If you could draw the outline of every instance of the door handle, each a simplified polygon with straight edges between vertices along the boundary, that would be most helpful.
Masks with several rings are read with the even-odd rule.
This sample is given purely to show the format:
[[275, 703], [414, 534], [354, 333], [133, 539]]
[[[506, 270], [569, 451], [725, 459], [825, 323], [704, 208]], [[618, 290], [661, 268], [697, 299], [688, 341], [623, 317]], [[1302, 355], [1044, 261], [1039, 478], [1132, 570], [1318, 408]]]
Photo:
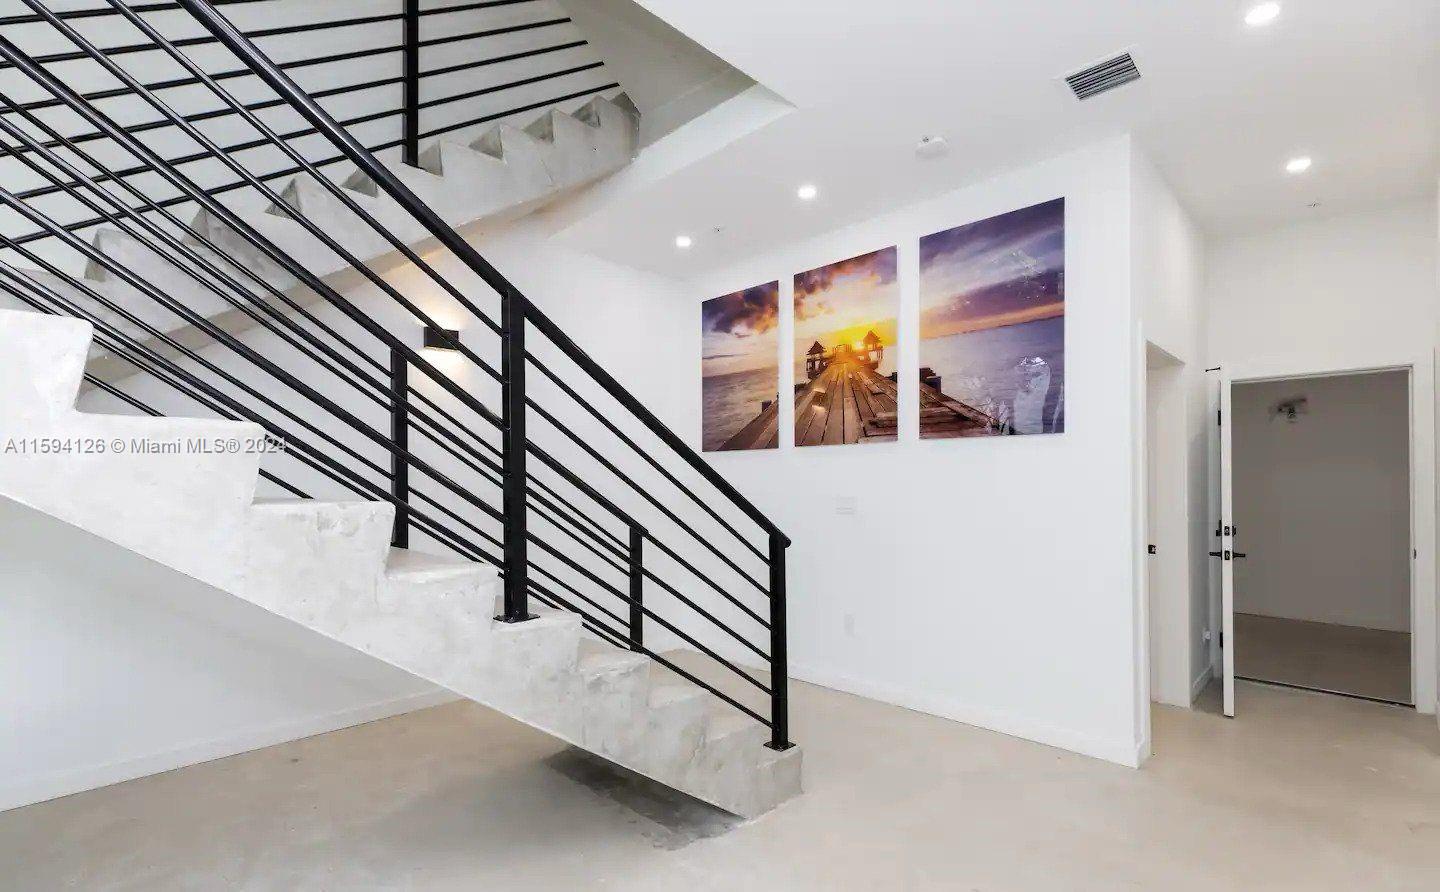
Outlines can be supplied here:
[[1209, 556], [1214, 557], [1222, 557], [1222, 551], [1208, 551]]
[[1236, 551], [1238, 552], [1233, 552], [1233, 557], [1237, 559], [1242, 559], [1247, 557], [1247, 553], [1243, 553]]

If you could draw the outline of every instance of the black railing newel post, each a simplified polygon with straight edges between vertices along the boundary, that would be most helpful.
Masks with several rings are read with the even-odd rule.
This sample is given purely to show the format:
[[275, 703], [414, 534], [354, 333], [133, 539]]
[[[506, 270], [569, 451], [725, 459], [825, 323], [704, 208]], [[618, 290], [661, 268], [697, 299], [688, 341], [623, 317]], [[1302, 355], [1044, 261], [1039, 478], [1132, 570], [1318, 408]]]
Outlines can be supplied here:
[[395, 395], [391, 399], [391, 438], [397, 450], [391, 454], [391, 470], [392, 493], [396, 501], [392, 545], [397, 548], [409, 548], [410, 521], [408, 508], [410, 495], [408, 434], [410, 425], [408, 395], [408, 360], [402, 351], [392, 348], [390, 363], [390, 388]]
[[630, 527], [629, 556], [629, 639], [632, 651], [641, 652], [644, 646], [643, 627], [644, 614], [643, 607], [644, 574], [643, 563], [643, 551], [645, 531], [633, 523]]
[[509, 624], [535, 618], [528, 610], [528, 514], [527, 510], [526, 353], [526, 321], [527, 299], [511, 287], [501, 292], [501, 358], [503, 440], [504, 590], [504, 613], [498, 618]]
[[788, 722], [788, 667], [786, 617], [786, 555], [787, 539], [776, 530], [769, 536], [769, 562], [771, 665], [771, 741], [765, 745], [777, 751], [787, 750], [794, 745], [789, 739]]
[[419, 0], [401, 0], [403, 7], [403, 45], [402, 160], [406, 165], [418, 166], [419, 152], [420, 55], [419, 33], [420, 27]]

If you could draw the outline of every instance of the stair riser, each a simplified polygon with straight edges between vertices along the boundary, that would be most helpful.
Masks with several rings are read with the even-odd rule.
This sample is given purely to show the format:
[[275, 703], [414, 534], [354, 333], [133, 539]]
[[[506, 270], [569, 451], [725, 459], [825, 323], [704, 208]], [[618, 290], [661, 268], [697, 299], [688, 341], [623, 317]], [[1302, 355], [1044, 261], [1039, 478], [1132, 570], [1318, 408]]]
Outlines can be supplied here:
[[644, 764], [648, 745], [653, 739], [648, 735], [647, 706], [649, 691], [649, 662], [604, 671], [583, 673], [583, 724], [581, 741], [586, 749], [625, 764]]

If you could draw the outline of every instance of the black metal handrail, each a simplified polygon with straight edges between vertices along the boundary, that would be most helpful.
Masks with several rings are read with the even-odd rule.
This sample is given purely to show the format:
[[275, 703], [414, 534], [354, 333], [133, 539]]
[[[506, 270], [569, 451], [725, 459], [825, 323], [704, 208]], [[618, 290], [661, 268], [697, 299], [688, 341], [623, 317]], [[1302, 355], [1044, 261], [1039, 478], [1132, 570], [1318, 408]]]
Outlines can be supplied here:
[[[396, 506], [394, 545], [407, 548], [413, 535], [501, 569], [504, 622], [530, 619], [530, 600], [577, 612], [592, 634], [649, 656], [771, 728], [770, 747], [789, 747], [785, 617], [787, 536], [408, 188], [375, 151], [401, 145], [405, 164], [418, 161], [421, 140], [474, 122], [421, 130], [422, 109], [504, 89], [504, 84], [422, 99], [421, 78], [554, 51], [543, 48], [425, 71], [419, 62], [422, 47], [476, 38], [472, 33], [421, 39], [420, 17], [530, 0], [494, 0], [426, 10], [406, 0], [397, 14], [362, 18], [403, 21], [402, 71], [366, 83], [403, 86], [402, 105], [338, 121], [317, 101], [348, 90], [342, 84], [308, 95], [286, 73], [311, 62], [273, 63], [254, 42], [279, 30], [246, 35], [216, 8], [265, 0], [184, 0], [54, 12], [40, 0], [22, 0], [31, 13], [0, 18], [0, 64], [36, 86], [44, 97], [21, 102], [0, 91], [0, 153], [31, 178], [23, 190], [0, 183], [0, 206], [30, 230], [0, 234], [0, 289], [34, 310], [90, 320], [112, 373], [85, 372], [96, 392], [149, 416], [197, 406], [221, 418], [253, 421], [289, 448], [260, 472], [267, 482], [299, 498], [336, 489]], [[416, 297], [366, 264], [341, 234], [306, 217], [269, 184], [296, 174], [308, 176], [354, 219], [353, 230], [373, 232], [423, 275], [430, 298], [441, 297], [494, 341], [475, 345], [444, 329]], [[386, 308], [427, 329], [478, 381], [442, 367], [334, 285], [335, 277], [297, 260], [220, 199], [233, 191], [256, 196], [370, 288]], [[321, 170], [342, 160], [409, 216], [483, 288], [461, 283], [415, 252]], [[120, 16], [184, 74], [149, 83], [124, 67], [140, 44], [102, 48], [71, 23], [104, 15]], [[166, 273], [265, 333], [265, 348], [189, 305], [135, 258], [163, 263]], [[646, 644], [650, 623], [712, 660], [742, 687], [692, 672]], [[19, 25], [48, 26], [75, 49], [31, 55], [5, 34]], [[120, 85], [81, 93], [49, 68], [83, 58]], [[219, 105], [183, 115], [161, 95], [178, 86], [201, 86]], [[155, 117], [126, 126], [106, 114], [99, 102], [123, 96], [140, 101]], [[350, 127], [389, 115], [402, 118], [400, 137], [368, 145]], [[181, 11], [204, 34], [171, 40], [146, 13]], [[222, 144], [197, 125], [221, 119], [252, 134], [242, 142]], [[168, 158], [151, 142], [158, 133], [180, 133], [198, 149]], [[200, 46], [224, 50], [238, 65], [202, 67], [185, 50]], [[97, 225], [134, 248], [118, 254], [78, 234]], [[282, 132], [259, 115], [269, 109], [289, 109], [305, 123]], [[240, 100], [226, 85], [246, 78], [269, 89], [271, 96]], [[52, 256], [58, 251], [104, 274], [104, 281], [76, 274]], [[43, 115], [58, 109], [90, 129], [67, 133]], [[254, 148], [281, 159], [281, 168], [257, 169], [244, 153]], [[220, 168], [234, 179], [218, 184], [197, 179], [197, 167]], [[63, 219], [52, 200], [63, 198], [82, 219]], [[179, 331], [201, 332], [218, 354]], [[180, 204], [203, 212], [191, 222], [179, 215]], [[308, 31], [362, 21], [308, 24]], [[770, 671], [766, 680], [749, 668], [758, 662]], [[157, 179], [169, 193], [152, 194]]]

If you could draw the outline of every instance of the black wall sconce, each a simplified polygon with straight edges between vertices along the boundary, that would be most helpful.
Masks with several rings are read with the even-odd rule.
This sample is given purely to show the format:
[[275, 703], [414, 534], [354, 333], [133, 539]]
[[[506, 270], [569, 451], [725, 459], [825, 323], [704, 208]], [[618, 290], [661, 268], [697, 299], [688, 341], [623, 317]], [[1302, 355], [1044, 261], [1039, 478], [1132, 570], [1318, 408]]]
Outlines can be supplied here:
[[424, 326], [423, 345], [427, 349], [458, 351], [460, 343], [460, 331], [429, 326]]

